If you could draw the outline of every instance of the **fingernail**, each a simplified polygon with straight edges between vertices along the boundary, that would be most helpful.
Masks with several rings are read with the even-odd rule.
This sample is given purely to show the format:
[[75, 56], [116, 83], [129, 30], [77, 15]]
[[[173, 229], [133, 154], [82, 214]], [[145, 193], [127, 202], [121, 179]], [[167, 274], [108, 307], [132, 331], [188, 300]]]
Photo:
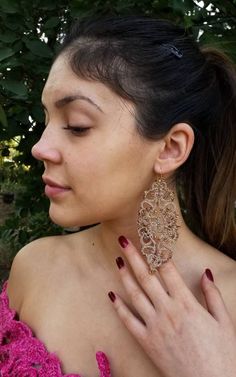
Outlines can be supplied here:
[[122, 257], [117, 257], [116, 259], [116, 263], [119, 269], [122, 269], [120, 268], [124, 267], [124, 261]]
[[111, 290], [108, 294], [109, 297], [112, 302], [114, 302], [116, 298], [115, 294], [114, 294]]
[[214, 278], [212, 273], [210, 269], [206, 269], [205, 272], [207, 277], [210, 281], [214, 282]]
[[128, 241], [124, 236], [120, 236], [118, 240], [120, 245], [121, 245], [122, 248], [126, 248], [127, 244], [128, 246]]

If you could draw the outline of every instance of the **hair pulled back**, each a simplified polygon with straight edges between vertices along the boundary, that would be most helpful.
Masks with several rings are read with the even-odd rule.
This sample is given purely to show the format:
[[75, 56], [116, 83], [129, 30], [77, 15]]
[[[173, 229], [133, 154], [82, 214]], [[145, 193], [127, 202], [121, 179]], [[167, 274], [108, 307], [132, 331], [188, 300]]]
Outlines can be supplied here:
[[236, 74], [234, 65], [223, 53], [211, 48], [201, 48], [184, 30], [168, 21], [138, 16], [119, 17], [118, 16], [95, 19], [85, 19], [76, 23], [64, 40], [60, 54], [67, 54], [72, 70], [80, 77], [101, 82], [125, 99], [132, 101], [135, 105], [137, 128], [141, 135], [150, 139], [158, 139], [164, 136], [175, 123], [185, 122], [193, 127], [195, 135], [195, 143], [187, 162], [181, 166], [175, 177], [187, 209], [187, 217], [194, 225], [195, 231], [208, 242], [232, 257], [236, 258], [235, 246], [236, 242], [235, 210], [236, 172]]

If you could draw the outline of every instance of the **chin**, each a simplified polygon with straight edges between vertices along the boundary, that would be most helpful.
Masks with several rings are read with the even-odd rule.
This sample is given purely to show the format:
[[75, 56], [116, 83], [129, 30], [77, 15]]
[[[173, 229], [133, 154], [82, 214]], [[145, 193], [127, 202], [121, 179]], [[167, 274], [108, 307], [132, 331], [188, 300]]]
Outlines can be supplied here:
[[74, 217], [71, 214], [67, 216], [65, 212], [63, 213], [55, 213], [50, 207], [49, 212], [49, 216], [52, 222], [58, 225], [63, 228], [72, 228], [85, 227], [93, 225], [97, 223], [99, 222], [97, 222], [92, 220], [91, 218], [89, 219]]

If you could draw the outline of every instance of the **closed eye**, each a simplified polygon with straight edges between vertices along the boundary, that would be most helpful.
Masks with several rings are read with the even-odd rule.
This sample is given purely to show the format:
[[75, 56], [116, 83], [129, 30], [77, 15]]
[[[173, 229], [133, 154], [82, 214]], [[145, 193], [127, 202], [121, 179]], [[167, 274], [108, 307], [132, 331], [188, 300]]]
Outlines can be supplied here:
[[77, 136], [81, 136], [81, 135], [86, 133], [90, 128], [91, 127], [87, 127], [73, 126], [68, 125], [65, 127], [63, 127], [63, 129], [68, 131]]

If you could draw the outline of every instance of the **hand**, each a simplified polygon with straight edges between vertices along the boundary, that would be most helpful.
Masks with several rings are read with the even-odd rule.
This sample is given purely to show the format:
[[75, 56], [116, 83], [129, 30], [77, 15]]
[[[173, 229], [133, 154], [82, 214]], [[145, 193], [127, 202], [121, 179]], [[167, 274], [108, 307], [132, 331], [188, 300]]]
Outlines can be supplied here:
[[[134, 307], [139, 314], [143, 321], [135, 316], [117, 293], [110, 292], [109, 296], [119, 317], [130, 332], [136, 339], [161, 373], [167, 377], [236, 377], [236, 336], [234, 327], [219, 291], [213, 282], [207, 276], [206, 272], [202, 275], [201, 286], [205, 298], [207, 310], [199, 303], [184, 282], [172, 261], [168, 262], [160, 267], [158, 271], [160, 279], [158, 279], [157, 274], [149, 275], [148, 267], [140, 254], [130, 242], [123, 238], [123, 251], [134, 273], [136, 280], [132, 276], [121, 257], [117, 258], [121, 279]], [[159, 283], [161, 278], [163, 284]]]

